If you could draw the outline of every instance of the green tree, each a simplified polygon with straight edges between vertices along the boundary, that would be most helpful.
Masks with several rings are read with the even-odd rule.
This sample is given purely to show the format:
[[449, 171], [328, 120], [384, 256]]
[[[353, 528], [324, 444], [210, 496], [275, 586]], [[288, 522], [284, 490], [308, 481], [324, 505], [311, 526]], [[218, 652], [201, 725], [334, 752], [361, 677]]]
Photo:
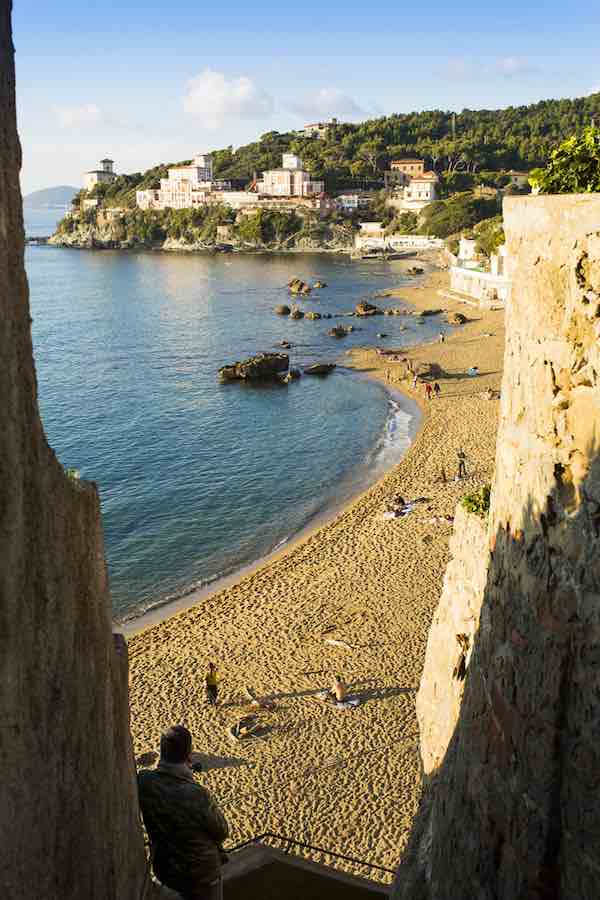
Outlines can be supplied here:
[[566, 139], [551, 153], [547, 167], [535, 169], [531, 174], [530, 184], [541, 193], [575, 193], [600, 191], [600, 129], [589, 126], [579, 135], [575, 134]]

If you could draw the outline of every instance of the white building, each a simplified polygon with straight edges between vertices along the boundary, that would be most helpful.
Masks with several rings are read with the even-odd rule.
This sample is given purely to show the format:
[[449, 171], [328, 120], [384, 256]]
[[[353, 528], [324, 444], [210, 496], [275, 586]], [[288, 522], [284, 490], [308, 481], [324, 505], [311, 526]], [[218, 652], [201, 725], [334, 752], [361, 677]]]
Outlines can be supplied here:
[[368, 207], [371, 200], [372, 199], [368, 196], [361, 195], [357, 193], [340, 194], [335, 200], [335, 204], [342, 212], [351, 213], [361, 208]]
[[382, 222], [362, 222], [358, 233], [355, 238], [355, 246], [356, 250], [377, 251], [427, 250], [441, 250], [444, 246], [444, 240], [424, 235], [407, 235], [387, 234]]
[[330, 130], [335, 128], [338, 124], [337, 118], [332, 118], [329, 120], [324, 122], [310, 123], [305, 125], [302, 130], [306, 136], [316, 136], [320, 138], [324, 138]]
[[507, 173], [510, 179], [509, 184], [516, 187], [520, 188], [529, 187], [529, 173], [520, 171], [511, 170]]
[[450, 266], [450, 290], [455, 293], [463, 295], [467, 303], [470, 298], [478, 305], [485, 307], [495, 307], [504, 306], [510, 295], [512, 281], [508, 272], [509, 264], [506, 246], [501, 244], [497, 252], [490, 257], [490, 271], [485, 271], [480, 267], [474, 268], [471, 260], [458, 259], [458, 265]]
[[92, 170], [85, 173], [84, 180], [84, 186], [87, 191], [92, 190], [96, 184], [111, 184], [117, 177], [113, 170], [114, 161], [109, 159], [104, 159], [100, 161], [100, 168], [96, 170]]
[[437, 199], [438, 176], [433, 172], [425, 172], [424, 174], [411, 177], [409, 183], [404, 187], [402, 200], [403, 204], [401, 208], [407, 211], [419, 211], [429, 204]]
[[303, 197], [317, 195], [323, 193], [325, 186], [323, 181], [313, 181], [309, 172], [304, 170], [302, 160], [296, 155], [286, 152], [282, 157], [282, 168], [264, 171], [262, 180], [258, 181], [256, 187], [258, 194], [273, 197], [292, 197], [296, 196]]

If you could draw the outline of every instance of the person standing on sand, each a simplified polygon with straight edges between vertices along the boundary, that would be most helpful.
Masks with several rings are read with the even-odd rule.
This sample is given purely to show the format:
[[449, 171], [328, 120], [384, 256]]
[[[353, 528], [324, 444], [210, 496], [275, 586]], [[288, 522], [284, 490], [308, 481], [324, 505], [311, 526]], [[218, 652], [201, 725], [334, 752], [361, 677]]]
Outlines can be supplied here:
[[335, 703], [342, 703], [346, 700], [347, 694], [347, 687], [340, 675], [336, 675], [334, 679], [331, 693]]
[[457, 451], [458, 467], [458, 473], [457, 475], [458, 479], [465, 478], [467, 477], [466, 466], [466, 455], [461, 447]]
[[412, 388], [415, 389], [417, 388], [418, 380], [418, 374], [416, 373], [415, 372], [412, 383]]
[[432, 387], [430, 383], [426, 383], [425, 387], [425, 391], [427, 399], [430, 400], [432, 399]]
[[441, 343], [441, 344], [445, 342], [445, 335], [443, 331], [440, 331], [439, 336], [439, 343]]
[[441, 392], [441, 388], [438, 382], [436, 382], [433, 388], [436, 399], [440, 397]]
[[152, 849], [152, 868], [159, 881], [186, 900], [223, 900], [222, 865], [226, 857], [221, 845], [229, 833], [227, 821], [212, 795], [194, 779], [192, 767], [192, 738], [189, 730], [180, 724], [169, 728], [160, 738], [160, 762], [155, 770], [141, 770], [138, 775], [138, 789], [140, 808]]
[[217, 705], [218, 691], [218, 674], [216, 666], [213, 662], [209, 662], [208, 671], [205, 677], [205, 682], [207, 702], [211, 705]]

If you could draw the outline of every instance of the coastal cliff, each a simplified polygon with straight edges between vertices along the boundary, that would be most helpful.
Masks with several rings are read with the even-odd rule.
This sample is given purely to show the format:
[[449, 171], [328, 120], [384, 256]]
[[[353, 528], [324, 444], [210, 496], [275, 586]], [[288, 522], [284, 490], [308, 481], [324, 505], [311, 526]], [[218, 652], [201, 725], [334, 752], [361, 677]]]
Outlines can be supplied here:
[[98, 495], [95, 485], [68, 478], [47, 443], [39, 416], [31, 337], [28, 289], [24, 268], [24, 239], [19, 182], [21, 155], [16, 129], [14, 67], [10, 20], [11, 0], [0, 0], [0, 266], [1, 315], [0, 320], [0, 387], [3, 399], [0, 415], [0, 587], [1, 609], [0, 646], [0, 762], [2, 769], [0, 797], [1, 894], [14, 900], [127, 900], [141, 897], [147, 871], [138, 805], [129, 723], [126, 645], [122, 637], [113, 635]]
[[55, 234], [49, 239], [49, 243], [55, 246], [89, 249], [155, 250], [177, 252], [203, 252], [225, 249], [236, 251], [311, 252], [348, 252], [353, 248], [355, 231], [348, 223], [320, 219], [318, 215], [291, 211], [258, 211], [252, 214], [236, 214], [227, 208], [215, 206], [198, 209], [147, 211], [136, 209], [115, 209], [101, 207], [67, 215], [58, 224]]
[[[495, 477], [486, 532], [457, 515], [452, 560], [430, 638], [418, 703], [425, 787], [407, 851], [398, 872], [393, 896], [404, 900], [480, 898], [588, 898], [596, 895], [600, 840], [600, 813], [595, 795], [600, 772], [597, 644], [600, 625], [599, 529], [600, 499], [600, 195], [576, 195], [505, 200], [504, 215], [509, 254], [515, 261], [513, 294], [507, 308], [505, 357]], [[468, 635], [464, 689], [451, 663], [460, 663], [459, 633]]]

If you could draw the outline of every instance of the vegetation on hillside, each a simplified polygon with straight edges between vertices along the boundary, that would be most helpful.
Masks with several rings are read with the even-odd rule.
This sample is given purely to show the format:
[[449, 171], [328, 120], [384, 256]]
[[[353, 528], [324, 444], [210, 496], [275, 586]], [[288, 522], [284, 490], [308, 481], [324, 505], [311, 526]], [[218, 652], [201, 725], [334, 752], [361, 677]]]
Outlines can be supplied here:
[[546, 167], [534, 170], [531, 174], [531, 184], [541, 193], [575, 193], [600, 191], [600, 129], [590, 126], [578, 134], [573, 134], [552, 151]]
[[[254, 174], [280, 165], [282, 152], [290, 151], [298, 153], [314, 177], [325, 179], [327, 190], [332, 193], [348, 187], [376, 187], [392, 159], [404, 156], [421, 156], [441, 175], [443, 195], [471, 189], [481, 184], [504, 188], [507, 179], [503, 172], [511, 168], [528, 170], [545, 164], [556, 144], [573, 134], [580, 136], [593, 117], [600, 118], [600, 92], [584, 98], [542, 101], [533, 105], [494, 110], [465, 110], [455, 115], [451, 112], [438, 110], [392, 115], [355, 124], [340, 124], [323, 139], [296, 133], [267, 132], [257, 141], [234, 150], [232, 146], [212, 152], [215, 177], [251, 180]], [[101, 197], [106, 206], [135, 206], [135, 190], [158, 187], [161, 178], [166, 176], [170, 163], [159, 165], [145, 172], [119, 176], [112, 185], [98, 185], [90, 195]]]

